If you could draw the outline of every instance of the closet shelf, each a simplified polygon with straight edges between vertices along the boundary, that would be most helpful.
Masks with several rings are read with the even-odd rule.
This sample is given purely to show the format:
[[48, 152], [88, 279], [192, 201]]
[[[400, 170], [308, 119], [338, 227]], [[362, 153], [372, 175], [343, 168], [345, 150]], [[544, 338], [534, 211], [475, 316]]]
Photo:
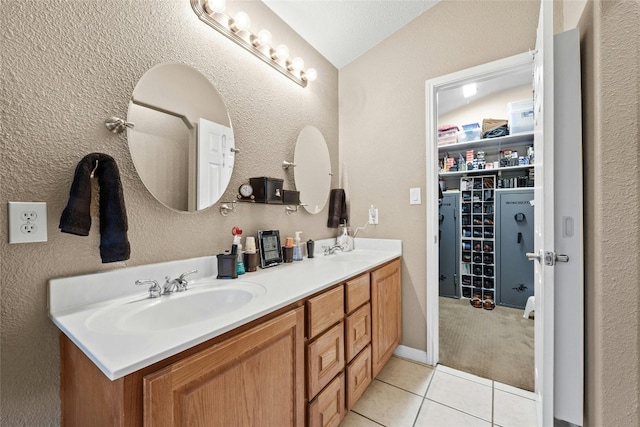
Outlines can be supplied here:
[[534, 167], [534, 165], [530, 164], [529, 165], [525, 165], [506, 167], [498, 168], [482, 169], [472, 170], [458, 171], [439, 173], [439, 176], [459, 176], [472, 175], [487, 174], [504, 171], [512, 171], [529, 169]]
[[533, 143], [533, 132], [527, 132], [518, 134], [503, 136], [504, 137], [489, 138], [466, 142], [438, 146], [438, 152], [443, 153], [448, 152], [453, 153], [462, 152], [471, 149], [498, 149], [514, 147]]

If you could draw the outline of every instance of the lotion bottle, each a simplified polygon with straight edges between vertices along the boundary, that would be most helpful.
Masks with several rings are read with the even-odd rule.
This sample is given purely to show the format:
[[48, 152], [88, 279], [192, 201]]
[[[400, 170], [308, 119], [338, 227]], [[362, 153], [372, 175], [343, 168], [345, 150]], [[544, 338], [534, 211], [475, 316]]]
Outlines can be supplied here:
[[235, 235], [233, 240], [233, 244], [238, 246], [237, 247], [236, 274], [241, 275], [245, 273], [245, 269], [243, 259], [243, 253], [242, 248], [241, 239], [240, 235]]
[[302, 259], [301, 234], [303, 232], [297, 231], [295, 234], [294, 244], [293, 251], [293, 260], [296, 261], [301, 261]]

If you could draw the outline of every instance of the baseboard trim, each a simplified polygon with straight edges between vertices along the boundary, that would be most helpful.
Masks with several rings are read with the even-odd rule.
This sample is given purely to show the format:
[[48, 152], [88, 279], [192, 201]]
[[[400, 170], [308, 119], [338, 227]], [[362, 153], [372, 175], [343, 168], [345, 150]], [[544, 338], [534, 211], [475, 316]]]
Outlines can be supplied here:
[[394, 352], [395, 355], [401, 357], [421, 363], [427, 364], [427, 355], [426, 351], [421, 350], [413, 348], [407, 346], [399, 345]]

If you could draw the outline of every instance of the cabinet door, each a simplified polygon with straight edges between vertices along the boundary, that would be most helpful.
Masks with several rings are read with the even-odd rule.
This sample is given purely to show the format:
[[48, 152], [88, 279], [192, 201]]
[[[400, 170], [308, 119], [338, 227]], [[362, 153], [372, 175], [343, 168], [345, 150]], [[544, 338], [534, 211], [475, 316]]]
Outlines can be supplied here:
[[346, 298], [345, 303], [346, 313], [350, 313], [352, 312], [363, 304], [370, 300], [370, 275], [367, 273], [359, 276], [346, 282], [345, 289], [345, 294]]
[[361, 396], [372, 381], [371, 348], [369, 345], [348, 365], [347, 370], [347, 410], [351, 410], [357, 401]]
[[299, 308], [268, 321], [161, 370], [144, 378], [144, 425], [149, 426], [238, 426], [251, 425], [304, 426], [304, 318], [303, 309]]
[[368, 345], [371, 340], [371, 311], [370, 304], [366, 304], [356, 311], [347, 317], [345, 324], [346, 344], [345, 342], [346, 360], [348, 362], [360, 352], [364, 347]]
[[344, 374], [342, 374], [333, 380], [309, 405], [309, 427], [338, 427], [346, 414], [345, 403], [345, 393]]
[[401, 279], [400, 260], [398, 259], [376, 270], [371, 273], [372, 325], [372, 351], [373, 377], [375, 378], [400, 342], [401, 338]]
[[338, 374], [345, 367], [344, 336], [344, 322], [340, 322], [339, 324], [330, 329], [319, 337], [314, 341], [308, 344], [307, 348], [308, 356], [308, 396], [309, 401]]
[[339, 286], [310, 299], [307, 302], [307, 318], [308, 332], [307, 337], [311, 340], [331, 326], [342, 320], [344, 316], [344, 290], [343, 286]]

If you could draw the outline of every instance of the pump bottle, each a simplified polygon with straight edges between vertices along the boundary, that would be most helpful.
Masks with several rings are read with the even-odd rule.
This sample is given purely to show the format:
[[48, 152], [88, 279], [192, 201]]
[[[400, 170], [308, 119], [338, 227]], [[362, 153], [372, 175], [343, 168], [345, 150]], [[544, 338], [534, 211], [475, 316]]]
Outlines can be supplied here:
[[294, 233], [296, 234], [295, 235], [293, 253], [293, 260], [296, 261], [301, 261], [302, 259], [301, 234], [302, 232], [298, 231]]

